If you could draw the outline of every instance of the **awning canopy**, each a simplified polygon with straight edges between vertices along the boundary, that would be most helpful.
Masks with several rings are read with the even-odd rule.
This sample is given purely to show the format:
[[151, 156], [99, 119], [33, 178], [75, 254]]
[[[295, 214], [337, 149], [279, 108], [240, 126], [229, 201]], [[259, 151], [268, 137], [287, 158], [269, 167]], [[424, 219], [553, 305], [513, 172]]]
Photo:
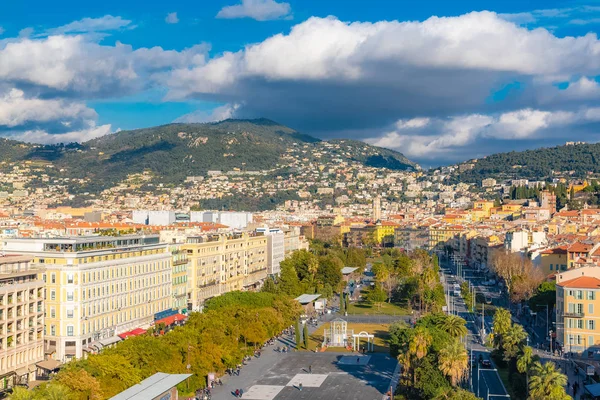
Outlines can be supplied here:
[[52, 371], [57, 369], [61, 367], [62, 363], [59, 361], [53, 359], [49, 359], [47, 360], [41, 361], [37, 363], [36, 364], [37, 367], [45, 370]]
[[163, 323], [167, 326], [169, 326], [177, 322], [179, 322], [183, 321], [187, 319], [187, 316], [178, 313], [178, 314], [173, 315], [163, 318], [159, 320], [155, 321], [155, 326], [160, 324]]
[[296, 298], [295, 300], [299, 302], [301, 305], [305, 305], [309, 303], [313, 302], [322, 296], [319, 294], [302, 294], [302, 295]]
[[122, 339], [118, 336], [113, 336], [108, 338], [100, 340], [99, 339], [99, 343], [104, 347], [120, 342]]
[[136, 329], [117, 335], [122, 339], [126, 339], [127, 337], [134, 336], [138, 336], [145, 333], [147, 331], [141, 328], [136, 328]]

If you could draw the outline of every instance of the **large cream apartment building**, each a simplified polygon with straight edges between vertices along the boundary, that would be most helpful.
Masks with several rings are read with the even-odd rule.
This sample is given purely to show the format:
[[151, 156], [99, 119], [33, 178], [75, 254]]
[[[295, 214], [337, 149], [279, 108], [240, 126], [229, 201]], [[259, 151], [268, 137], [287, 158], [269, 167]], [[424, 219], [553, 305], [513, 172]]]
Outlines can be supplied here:
[[202, 309], [205, 300], [234, 290], [252, 290], [259, 287], [267, 276], [267, 237], [259, 233], [238, 233], [216, 234], [192, 237], [188, 237], [186, 243], [181, 246], [190, 261], [189, 268], [189, 296], [188, 307], [196, 311]]
[[0, 395], [11, 387], [18, 384], [25, 384], [35, 379], [36, 362], [44, 360], [44, 338], [43, 334], [44, 320], [44, 301], [43, 294], [44, 282], [38, 278], [38, 270], [31, 268], [30, 264], [31, 258], [17, 255], [6, 255], [0, 257]]
[[166, 244], [159, 243], [158, 235], [127, 235], [118, 237], [97, 236], [91, 237], [3, 239], [4, 251], [26, 254], [33, 258], [33, 265], [43, 267], [46, 271], [41, 275], [46, 284], [45, 311], [45, 353], [62, 362], [83, 357], [85, 352], [91, 352], [117, 341], [116, 335], [138, 328], [147, 328], [153, 323], [155, 314], [172, 307], [172, 256]]

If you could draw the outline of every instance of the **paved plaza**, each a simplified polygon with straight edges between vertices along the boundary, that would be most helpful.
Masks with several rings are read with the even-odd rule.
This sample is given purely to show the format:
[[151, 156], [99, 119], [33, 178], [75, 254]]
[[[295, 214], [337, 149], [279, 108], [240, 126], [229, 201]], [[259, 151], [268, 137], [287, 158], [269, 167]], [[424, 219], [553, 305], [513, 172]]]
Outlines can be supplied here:
[[[252, 369], [257, 373], [253, 382], [232, 377], [226, 388], [217, 388], [213, 393], [213, 398], [219, 400], [234, 399], [231, 389], [238, 381], [244, 392], [243, 399], [250, 400], [359, 400], [381, 400], [389, 388], [390, 383], [396, 370], [397, 362], [385, 354], [364, 355], [328, 352], [321, 353], [301, 352], [294, 352], [272, 360], [276, 361], [268, 364], [254, 361], [244, 368], [247, 372]], [[298, 387], [302, 382], [302, 390]]]

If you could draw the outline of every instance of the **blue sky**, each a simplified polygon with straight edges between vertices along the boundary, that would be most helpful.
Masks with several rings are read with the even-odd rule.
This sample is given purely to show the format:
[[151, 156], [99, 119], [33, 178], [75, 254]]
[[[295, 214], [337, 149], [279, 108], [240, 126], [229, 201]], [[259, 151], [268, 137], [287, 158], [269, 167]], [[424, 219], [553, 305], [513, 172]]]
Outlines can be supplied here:
[[560, 1], [449, 1], [335, 0], [246, 0], [155, 2], [105, 0], [98, 2], [32, 0], [28, 2], [4, 2], [0, 17], [0, 135], [28, 141], [49, 143], [85, 140], [118, 131], [181, 121], [203, 122], [232, 117], [267, 117], [320, 138], [349, 137], [400, 151], [425, 165], [448, 163], [501, 151], [552, 145], [575, 139], [596, 141], [600, 114], [600, 43], [595, 35], [600, 25], [600, 2]]

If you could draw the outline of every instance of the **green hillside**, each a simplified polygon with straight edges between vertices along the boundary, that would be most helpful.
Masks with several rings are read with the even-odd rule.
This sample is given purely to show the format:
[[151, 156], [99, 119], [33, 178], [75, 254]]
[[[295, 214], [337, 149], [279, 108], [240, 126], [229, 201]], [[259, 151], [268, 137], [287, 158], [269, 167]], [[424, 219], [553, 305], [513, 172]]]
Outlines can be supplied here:
[[[329, 163], [336, 159], [360, 162], [367, 166], [384, 167], [396, 170], [402, 170], [416, 166], [400, 153], [368, 145], [362, 142], [343, 140], [324, 142], [266, 119], [252, 120], [228, 120], [216, 123], [202, 124], [172, 124], [150, 128], [119, 132], [80, 144], [58, 145], [36, 145], [7, 140], [0, 141], [0, 156], [2, 161], [24, 161], [28, 160], [49, 161], [55, 166], [52, 173], [75, 179], [90, 178], [86, 185], [74, 185], [75, 191], [96, 193], [126, 179], [128, 175], [148, 171], [161, 183], [180, 183], [188, 176], [206, 175], [209, 170], [229, 171], [235, 168], [249, 171], [266, 170], [285, 167], [287, 162], [283, 157], [292, 148], [302, 147], [310, 162]], [[326, 156], [312, 156], [323, 152]]]
[[573, 172], [571, 176], [584, 178], [590, 173], [600, 173], [600, 143], [590, 144], [567, 145], [516, 152], [511, 152], [494, 154], [477, 160], [468, 161], [462, 164], [473, 164], [473, 168], [469, 170], [464, 169], [456, 176], [459, 181], [477, 183], [482, 179], [490, 177], [504, 179], [530, 178], [541, 179], [556, 174]]

